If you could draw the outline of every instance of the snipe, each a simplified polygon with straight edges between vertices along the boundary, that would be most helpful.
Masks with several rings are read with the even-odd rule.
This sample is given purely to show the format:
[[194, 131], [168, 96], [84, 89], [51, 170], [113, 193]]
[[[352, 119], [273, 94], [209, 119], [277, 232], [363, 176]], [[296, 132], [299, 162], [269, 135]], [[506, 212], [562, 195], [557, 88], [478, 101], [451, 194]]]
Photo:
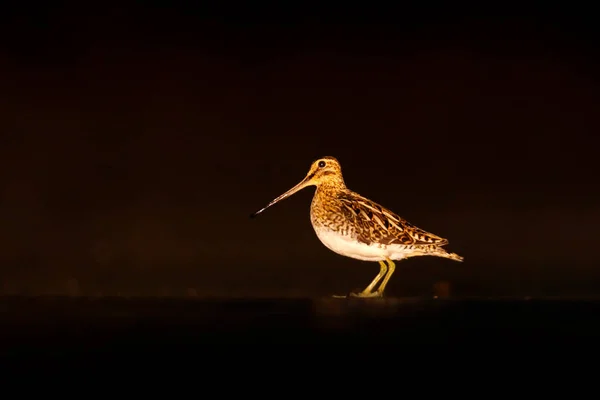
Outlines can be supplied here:
[[[280, 201], [308, 186], [317, 186], [312, 202], [310, 212], [311, 222], [317, 236], [324, 245], [337, 254], [359, 260], [379, 262], [381, 271], [362, 292], [349, 294], [355, 297], [382, 297], [395, 268], [394, 262], [416, 256], [433, 256], [462, 261], [463, 257], [443, 249], [448, 240], [418, 228], [391, 211], [351, 190], [346, 187], [338, 160], [332, 157], [325, 157], [313, 162], [307, 175], [300, 183], [272, 201], [266, 206], [251, 215], [253, 217]], [[375, 286], [383, 279], [376, 291]]]

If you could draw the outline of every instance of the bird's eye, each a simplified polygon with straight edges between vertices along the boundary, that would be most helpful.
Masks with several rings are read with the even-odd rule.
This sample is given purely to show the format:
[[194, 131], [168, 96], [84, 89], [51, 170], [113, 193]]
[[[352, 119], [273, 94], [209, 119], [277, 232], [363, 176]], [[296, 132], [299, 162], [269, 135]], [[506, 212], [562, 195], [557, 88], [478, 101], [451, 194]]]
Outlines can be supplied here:
[[318, 167], [320, 168], [324, 168], [326, 164], [325, 161], [321, 161], [318, 163]]

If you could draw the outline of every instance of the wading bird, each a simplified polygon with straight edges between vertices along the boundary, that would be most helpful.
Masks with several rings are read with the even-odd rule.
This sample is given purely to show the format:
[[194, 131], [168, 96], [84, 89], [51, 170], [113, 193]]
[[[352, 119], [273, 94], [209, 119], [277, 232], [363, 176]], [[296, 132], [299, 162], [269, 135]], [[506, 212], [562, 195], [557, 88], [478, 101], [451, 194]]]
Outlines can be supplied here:
[[[394, 262], [416, 256], [433, 256], [446, 258], [457, 261], [462, 261], [464, 257], [445, 251], [442, 246], [448, 244], [448, 240], [418, 228], [391, 211], [347, 188], [344, 181], [340, 164], [334, 157], [324, 157], [313, 162], [306, 177], [294, 187], [272, 201], [266, 206], [251, 215], [253, 218], [278, 202], [289, 197], [304, 188], [312, 185], [316, 187], [310, 210], [311, 223], [319, 240], [329, 249], [337, 254], [359, 260], [378, 262], [380, 266], [380, 272], [362, 292], [349, 294], [354, 297], [382, 297], [395, 268]], [[381, 280], [378, 290], [374, 289]]]

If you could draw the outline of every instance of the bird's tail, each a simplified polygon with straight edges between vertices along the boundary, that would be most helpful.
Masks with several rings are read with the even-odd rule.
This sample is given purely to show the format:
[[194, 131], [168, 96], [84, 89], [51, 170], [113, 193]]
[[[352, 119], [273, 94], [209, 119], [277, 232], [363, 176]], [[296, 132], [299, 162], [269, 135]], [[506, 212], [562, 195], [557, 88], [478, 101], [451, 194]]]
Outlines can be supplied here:
[[447, 252], [444, 248], [436, 245], [430, 245], [416, 251], [408, 257], [421, 256], [433, 256], [450, 259], [456, 261], [461, 262], [465, 259], [463, 257], [455, 253], [451, 253]]
[[462, 262], [464, 259], [465, 258], [455, 253], [447, 253], [447, 258], [460, 262]]
[[441, 257], [453, 260], [460, 262], [461, 262], [465, 259], [463, 257], [455, 253], [450, 253], [445, 250], [441, 248], [438, 248], [435, 255]]

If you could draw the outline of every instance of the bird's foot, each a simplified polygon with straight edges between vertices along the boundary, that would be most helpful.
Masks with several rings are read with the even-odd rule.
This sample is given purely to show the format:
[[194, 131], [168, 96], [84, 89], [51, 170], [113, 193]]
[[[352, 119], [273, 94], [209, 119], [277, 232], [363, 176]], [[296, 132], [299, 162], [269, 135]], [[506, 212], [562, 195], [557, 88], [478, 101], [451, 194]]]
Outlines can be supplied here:
[[353, 293], [355, 292], [350, 293], [349, 297], [369, 298], [379, 298], [383, 297], [383, 293], [379, 292], [380, 291], [370, 292], [366, 292], [362, 291], [364, 292]]

